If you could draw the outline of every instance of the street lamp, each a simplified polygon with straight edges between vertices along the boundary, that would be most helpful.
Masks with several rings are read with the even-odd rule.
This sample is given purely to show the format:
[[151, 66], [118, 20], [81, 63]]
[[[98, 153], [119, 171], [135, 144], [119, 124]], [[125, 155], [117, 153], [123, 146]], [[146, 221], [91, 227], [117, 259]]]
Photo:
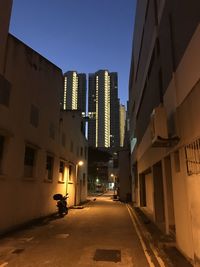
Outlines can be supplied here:
[[114, 187], [113, 198], [116, 198], [115, 194], [116, 186], [116, 177], [112, 172], [110, 176], [113, 178], [114, 178]]
[[75, 183], [75, 194], [74, 198], [75, 196], [74, 201], [75, 207], [77, 203], [77, 192], [78, 178], [78, 174], [79, 166], [83, 166], [84, 164], [85, 163], [81, 160], [76, 164], [76, 168]]
[[83, 166], [84, 164], [84, 162], [83, 161], [79, 161], [78, 164], [78, 166]]

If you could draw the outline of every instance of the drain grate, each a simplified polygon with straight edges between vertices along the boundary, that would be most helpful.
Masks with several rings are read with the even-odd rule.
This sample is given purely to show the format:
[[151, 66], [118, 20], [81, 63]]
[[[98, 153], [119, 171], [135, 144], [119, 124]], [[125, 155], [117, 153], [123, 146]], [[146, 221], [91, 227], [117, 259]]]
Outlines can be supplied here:
[[119, 250], [100, 249], [97, 249], [94, 256], [93, 260], [98, 261], [106, 261], [117, 262], [121, 262], [121, 251]]
[[14, 254], [19, 254], [23, 252], [25, 250], [22, 248], [18, 248], [20, 249], [16, 249], [11, 252]]

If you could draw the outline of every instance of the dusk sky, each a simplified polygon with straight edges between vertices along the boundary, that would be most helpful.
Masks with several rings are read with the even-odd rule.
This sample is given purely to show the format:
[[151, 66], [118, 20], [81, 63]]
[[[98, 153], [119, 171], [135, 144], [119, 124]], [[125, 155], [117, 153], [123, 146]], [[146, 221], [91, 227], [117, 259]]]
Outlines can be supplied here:
[[62, 69], [63, 73], [69, 70], [76, 70], [87, 74], [95, 72], [100, 69], [107, 69], [111, 72], [115, 71], [118, 72], [119, 90], [119, 96], [121, 103], [126, 104], [128, 96], [128, 84], [134, 23], [135, 5], [136, 0], [41, 0], [14, 0], [13, 4], [10, 28], [11, 33]]

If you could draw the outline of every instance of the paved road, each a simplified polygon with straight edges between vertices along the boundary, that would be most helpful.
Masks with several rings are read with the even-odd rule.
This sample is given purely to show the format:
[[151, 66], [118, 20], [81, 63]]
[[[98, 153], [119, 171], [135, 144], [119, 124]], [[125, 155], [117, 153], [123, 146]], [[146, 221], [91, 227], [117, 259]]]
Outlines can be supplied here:
[[91, 201], [82, 209], [71, 209], [68, 215], [63, 218], [47, 220], [40, 224], [11, 235], [0, 241], [0, 267], [41, 267], [45, 266], [52, 267], [110, 267], [115, 266], [132, 267], [150, 267], [163, 266], [148, 248], [143, 240], [135, 222], [134, 217], [126, 205], [118, 201], [113, 201], [109, 195], [96, 198], [96, 201]]

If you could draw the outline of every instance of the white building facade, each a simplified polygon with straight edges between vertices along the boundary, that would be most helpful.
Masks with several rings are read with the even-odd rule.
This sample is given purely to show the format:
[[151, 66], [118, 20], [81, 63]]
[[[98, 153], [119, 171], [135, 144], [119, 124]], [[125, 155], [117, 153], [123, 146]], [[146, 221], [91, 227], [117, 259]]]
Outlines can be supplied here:
[[200, 3], [194, 0], [192, 4], [187, 1], [181, 1], [181, 9], [180, 2], [175, 0], [161, 1], [149, 1], [138, 1], [137, 7], [132, 62], [131, 67], [129, 89], [129, 99], [130, 135], [132, 147], [131, 152], [131, 166], [133, 182], [132, 186], [134, 203], [165, 233], [174, 236], [177, 248], [191, 261], [194, 266], [200, 266], [200, 199], [198, 191], [200, 184], [199, 154], [200, 150], [200, 129], [199, 125], [200, 111], [199, 105], [200, 89], [200, 55], [199, 51], [200, 37], [199, 15]]

